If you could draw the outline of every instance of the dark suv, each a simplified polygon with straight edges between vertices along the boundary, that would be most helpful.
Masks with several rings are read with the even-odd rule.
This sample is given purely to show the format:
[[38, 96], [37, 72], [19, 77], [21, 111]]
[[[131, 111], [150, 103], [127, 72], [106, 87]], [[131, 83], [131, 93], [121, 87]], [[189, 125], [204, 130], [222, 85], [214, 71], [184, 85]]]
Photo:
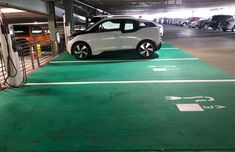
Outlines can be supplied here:
[[210, 26], [213, 30], [217, 30], [220, 23], [225, 21], [233, 19], [233, 16], [229, 15], [214, 15], [209, 23], [209, 28]]

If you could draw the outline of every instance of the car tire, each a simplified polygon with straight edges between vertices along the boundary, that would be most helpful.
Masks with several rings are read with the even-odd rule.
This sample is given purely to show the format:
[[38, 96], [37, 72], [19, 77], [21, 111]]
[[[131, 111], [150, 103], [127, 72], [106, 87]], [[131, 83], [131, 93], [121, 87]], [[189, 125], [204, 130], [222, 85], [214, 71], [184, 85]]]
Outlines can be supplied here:
[[183, 23], [182, 25], [183, 27], [187, 27], [188, 24], [187, 23]]
[[232, 33], [233, 32], [235, 31], [235, 25], [232, 29]]
[[75, 57], [76, 58], [80, 60], [85, 59], [86, 59], [91, 55], [91, 51], [90, 47], [87, 43], [83, 42], [77, 42], [73, 45], [72, 49], [71, 53], [72, 51], [72, 53]]
[[205, 30], [209, 29], [209, 25], [208, 24], [204, 24], [203, 29], [207, 29]]
[[217, 30], [217, 28], [215, 27], [211, 28], [214, 30]]
[[224, 28], [222, 30], [225, 32], [228, 30]]
[[197, 25], [196, 28], [198, 29], [202, 29], [203, 27]]
[[148, 58], [152, 56], [156, 50], [156, 46], [152, 41], [148, 40], [143, 40], [145, 41], [142, 41], [138, 44], [137, 49], [138, 54], [142, 57], [144, 58]]

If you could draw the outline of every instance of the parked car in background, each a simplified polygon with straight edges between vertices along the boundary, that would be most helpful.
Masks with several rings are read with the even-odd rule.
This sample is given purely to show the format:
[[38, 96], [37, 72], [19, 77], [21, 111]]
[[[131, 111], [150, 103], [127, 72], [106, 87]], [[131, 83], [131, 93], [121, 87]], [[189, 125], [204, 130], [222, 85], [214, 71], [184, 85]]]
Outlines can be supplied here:
[[146, 20], [133, 18], [107, 18], [99, 21], [83, 32], [72, 35], [68, 43], [68, 51], [78, 59], [85, 59], [91, 55], [98, 55], [104, 52], [109, 51], [117, 51], [124, 50], [122, 51], [132, 50], [136, 50], [139, 55], [144, 58], [151, 57], [154, 53], [156, 51], [160, 49], [162, 43], [159, 28], [155, 23]]
[[185, 27], [187, 27], [189, 25], [190, 19], [191, 18], [186, 18], [188, 19], [185, 19], [181, 21], [180, 22], [180, 26]]
[[179, 24], [180, 24], [180, 26], [184, 27], [188, 27], [190, 24], [190, 22], [194, 22], [199, 20], [201, 18], [197, 17], [192, 17], [188, 18], [181, 20]]
[[225, 33], [227, 30], [231, 30], [233, 33], [235, 30], [235, 19], [230, 19], [232, 20], [222, 21], [219, 25], [219, 29], [222, 29]]
[[198, 17], [192, 17], [190, 21], [189, 22], [189, 27], [194, 28], [196, 28], [197, 25], [199, 20], [202, 18]]
[[35, 39], [37, 44], [40, 44], [42, 51], [50, 51], [51, 49], [51, 40], [49, 34], [50, 33], [46, 33], [42, 25], [13, 25], [15, 36], [17, 41], [17, 39], [20, 39], [22, 41], [24, 39], [28, 41], [30, 45], [31, 44], [34, 44], [34, 37]]
[[181, 19], [177, 20], [177, 21], [176, 25], [179, 26], [181, 26], [181, 23], [186, 19]]
[[229, 21], [233, 19], [233, 16], [231, 15], [214, 15], [209, 23], [209, 28], [210, 26], [213, 30], [217, 30], [219, 28], [219, 24], [222, 22], [224, 22]]
[[200, 19], [197, 23], [196, 27], [199, 29], [208, 29], [209, 27], [209, 25], [210, 19]]
[[171, 25], [177, 25], [178, 21], [182, 19], [176, 18], [174, 19], [172, 19], [172, 21]]

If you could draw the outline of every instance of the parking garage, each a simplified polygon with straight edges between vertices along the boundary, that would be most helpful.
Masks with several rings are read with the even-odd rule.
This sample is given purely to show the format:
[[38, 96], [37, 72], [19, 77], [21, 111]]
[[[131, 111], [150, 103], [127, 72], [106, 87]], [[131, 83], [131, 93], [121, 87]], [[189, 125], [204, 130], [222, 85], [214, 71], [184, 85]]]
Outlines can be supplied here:
[[152, 0], [147, 1], [133, 0], [118, 1], [114, 0], [57, 0], [53, 1], [25, 0], [0, 0], [1, 19], [0, 43], [0, 152], [39, 152], [108, 151], [235, 151], [235, 120], [233, 116], [235, 109], [235, 72], [234, 68], [235, 58], [235, 35], [234, 30], [235, 26], [234, 15], [235, 2], [230, 0], [220, 1], [201, 0], [197, 1], [189, 0]]

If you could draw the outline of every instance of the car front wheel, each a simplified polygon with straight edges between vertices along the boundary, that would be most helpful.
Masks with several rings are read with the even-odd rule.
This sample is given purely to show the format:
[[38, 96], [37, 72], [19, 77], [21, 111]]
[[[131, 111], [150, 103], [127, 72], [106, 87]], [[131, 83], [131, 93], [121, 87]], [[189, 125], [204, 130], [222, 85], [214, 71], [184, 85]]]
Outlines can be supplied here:
[[185, 27], [189, 24], [186, 23], [183, 23], [182, 26]]
[[215, 27], [211, 28], [214, 30], [217, 30], [217, 28]]
[[76, 43], [75, 43], [72, 49], [72, 51], [74, 55], [77, 59], [85, 59], [89, 57], [91, 51], [89, 45], [83, 42], [78, 42]]
[[232, 29], [232, 33], [233, 32], [235, 31], [235, 25]]
[[150, 41], [144, 41], [140, 43], [137, 47], [137, 51], [140, 56], [144, 58], [146, 58], [151, 57], [154, 53], [156, 49], [156, 47], [154, 43]]

